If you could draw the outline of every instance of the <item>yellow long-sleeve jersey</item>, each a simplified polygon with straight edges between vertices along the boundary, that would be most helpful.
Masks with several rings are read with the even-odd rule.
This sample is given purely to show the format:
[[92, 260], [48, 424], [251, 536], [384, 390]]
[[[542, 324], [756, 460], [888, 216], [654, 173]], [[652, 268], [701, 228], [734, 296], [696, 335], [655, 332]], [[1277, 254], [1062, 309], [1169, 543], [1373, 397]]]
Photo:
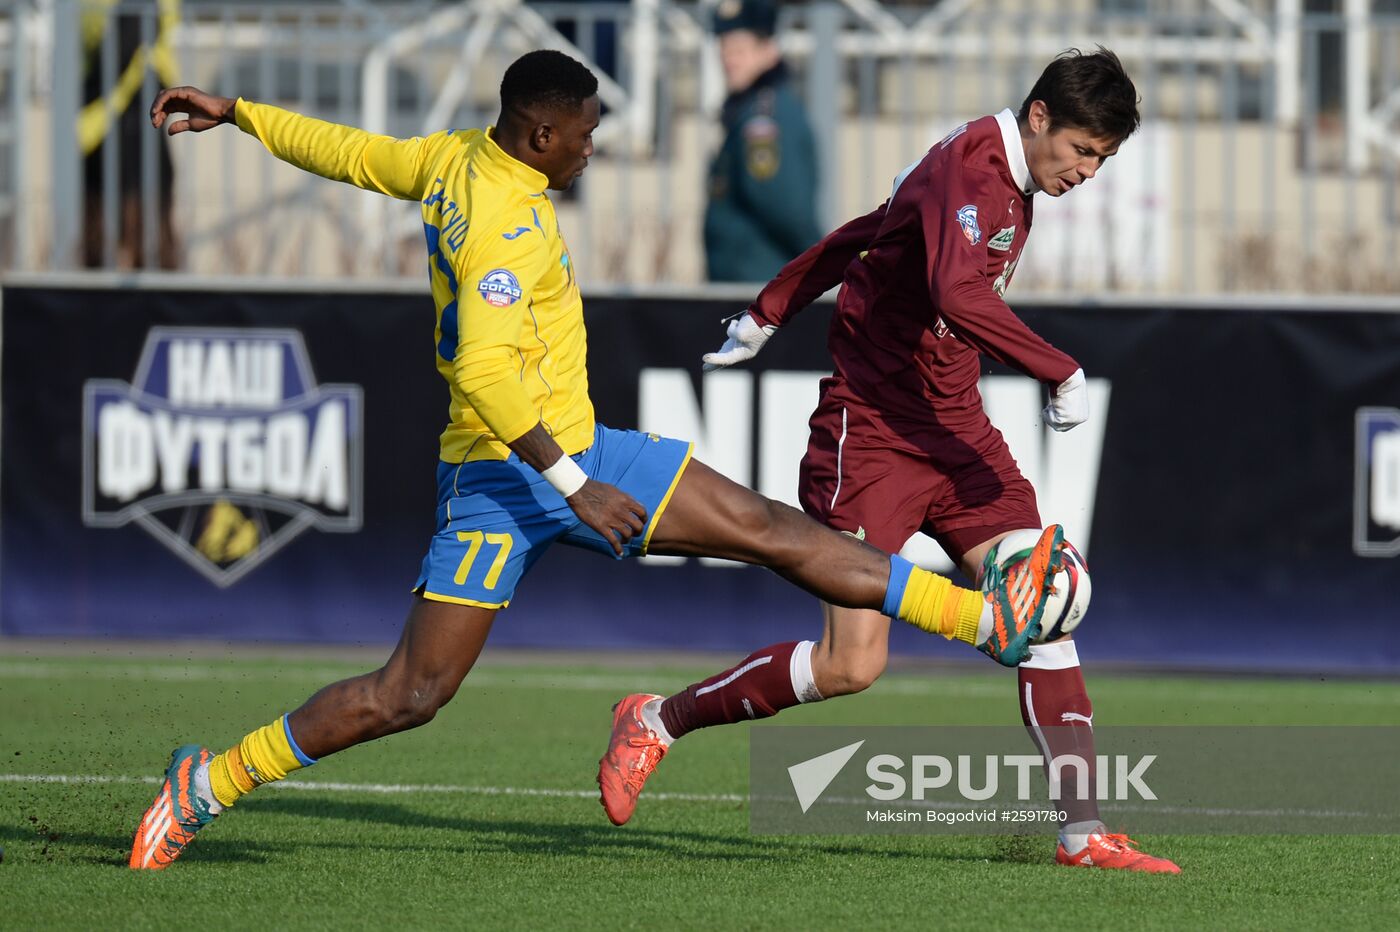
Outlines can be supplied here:
[[507, 458], [508, 444], [541, 422], [567, 454], [579, 453], [593, 443], [594, 413], [588, 392], [582, 301], [543, 175], [505, 153], [492, 139], [492, 130], [446, 130], [423, 138], [395, 139], [298, 115], [282, 109], [239, 99], [235, 112], [238, 127], [259, 139], [273, 155], [310, 172], [398, 198], [420, 201], [437, 322], [435, 332], [437, 368], [450, 385], [449, 425], [441, 436], [441, 459], [447, 462]]

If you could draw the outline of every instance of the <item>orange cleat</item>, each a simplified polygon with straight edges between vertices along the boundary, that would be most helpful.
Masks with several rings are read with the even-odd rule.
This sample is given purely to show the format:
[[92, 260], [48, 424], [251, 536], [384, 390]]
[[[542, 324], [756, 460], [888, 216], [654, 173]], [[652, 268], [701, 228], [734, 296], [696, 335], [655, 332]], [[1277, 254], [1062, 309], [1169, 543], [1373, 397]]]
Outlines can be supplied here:
[[977, 648], [1005, 666], [1015, 667], [1029, 659], [1031, 645], [1041, 637], [1042, 616], [1049, 597], [1054, 591], [1052, 580], [1063, 564], [1063, 528], [1058, 524], [1045, 529], [1029, 555], [1004, 569], [990, 563], [985, 569], [986, 600], [992, 605], [994, 622], [991, 632]]
[[194, 775], [197, 768], [208, 763], [214, 757], [208, 749], [195, 745], [185, 745], [173, 752], [171, 762], [166, 772], [166, 778], [153, 804], [147, 811], [137, 829], [129, 862], [131, 869], [165, 869], [177, 858], [199, 830], [217, 817], [194, 791]]
[[1180, 868], [1172, 861], [1151, 856], [1135, 849], [1136, 842], [1125, 834], [1097, 832], [1088, 835], [1088, 845], [1076, 855], [1069, 855], [1062, 843], [1057, 846], [1056, 861], [1059, 865], [1125, 870], [1151, 873], [1180, 874]]
[[634, 694], [625, 697], [614, 706], [613, 728], [607, 753], [600, 759], [597, 781], [601, 791], [601, 802], [611, 823], [622, 826], [631, 818], [645, 782], [667, 751], [667, 747], [643, 721], [640, 711], [646, 702], [664, 697], [652, 694]]

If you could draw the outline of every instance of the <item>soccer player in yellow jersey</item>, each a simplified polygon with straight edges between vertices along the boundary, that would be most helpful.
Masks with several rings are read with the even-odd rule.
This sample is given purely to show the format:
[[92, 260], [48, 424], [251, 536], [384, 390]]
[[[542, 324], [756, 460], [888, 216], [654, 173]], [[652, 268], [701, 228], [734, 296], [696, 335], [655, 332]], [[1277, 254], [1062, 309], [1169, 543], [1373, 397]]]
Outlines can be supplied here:
[[[215, 97], [190, 86], [163, 90], [152, 104], [152, 123], [173, 135], [232, 124], [260, 140], [273, 155], [316, 174], [421, 204], [436, 317], [431, 351], [449, 390], [448, 425], [441, 436], [436, 524], [399, 643], [382, 669], [324, 687], [293, 712], [253, 731], [220, 755], [196, 744], [176, 749], [160, 791], [138, 827], [130, 859], [131, 868], [166, 868], [197, 832], [252, 789], [357, 744], [424, 724], [452, 697], [476, 660], [495, 618], [533, 563], [556, 541], [621, 557], [653, 553], [719, 557], [766, 566], [831, 604], [884, 611], [929, 631], [966, 640], [1012, 666], [1021, 661], [1038, 632], [1049, 581], [1060, 566], [1060, 531], [1048, 528], [1033, 556], [984, 593], [967, 590], [818, 524], [797, 510], [761, 497], [694, 460], [688, 443], [598, 425], [588, 396], [582, 304], [574, 269], [547, 190], [566, 190], [586, 168], [600, 111], [596, 79], [583, 65], [556, 51], [537, 51], [519, 58], [503, 75], [499, 122], [484, 130], [451, 130], [402, 141], [316, 120], [246, 100]], [[662, 752], [641, 741], [618, 760], [603, 791], [615, 821], [629, 814], [642, 783]], [[824, 653], [812, 651], [782, 661], [800, 698], [821, 673]], [[653, 714], [639, 705], [616, 709], [617, 721], [650, 734]]]

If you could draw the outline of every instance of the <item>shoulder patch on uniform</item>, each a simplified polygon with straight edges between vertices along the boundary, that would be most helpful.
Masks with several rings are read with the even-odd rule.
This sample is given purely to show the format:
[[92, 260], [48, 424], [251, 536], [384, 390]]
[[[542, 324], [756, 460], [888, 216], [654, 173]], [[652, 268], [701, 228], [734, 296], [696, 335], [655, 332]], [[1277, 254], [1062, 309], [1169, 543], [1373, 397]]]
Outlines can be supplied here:
[[1016, 226], [1014, 225], [1000, 230], [988, 240], [988, 248], [992, 250], [1003, 251], [1009, 251], [1013, 243], [1016, 231]]
[[751, 177], [759, 181], [769, 181], [777, 175], [781, 162], [781, 152], [777, 122], [768, 117], [760, 116], [749, 119], [743, 128], [746, 170]]
[[962, 229], [963, 235], [971, 245], [976, 246], [981, 242], [982, 232], [978, 223], [978, 213], [975, 205], [969, 204], [958, 209], [956, 214], [957, 220]]
[[506, 269], [494, 269], [483, 276], [476, 289], [488, 304], [497, 307], [506, 307], [521, 299], [523, 292], [515, 275]]
[[743, 125], [742, 130], [745, 139], [751, 141], [765, 141], [779, 138], [780, 128], [776, 120], [766, 115], [756, 115], [747, 120]]

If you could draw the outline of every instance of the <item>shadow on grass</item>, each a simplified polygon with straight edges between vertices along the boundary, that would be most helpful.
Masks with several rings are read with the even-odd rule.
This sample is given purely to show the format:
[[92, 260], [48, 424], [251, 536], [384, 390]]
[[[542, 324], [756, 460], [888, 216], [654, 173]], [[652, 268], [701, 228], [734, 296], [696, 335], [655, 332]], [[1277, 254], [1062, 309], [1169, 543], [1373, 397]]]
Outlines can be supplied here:
[[[355, 841], [339, 841], [323, 838], [222, 840], [217, 825], [205, 832], [181, 861], [253, 865], [276, 863], [309, 850], [340, 851], [426, 852], [445, 855], [495, 853], [560, 857], [604, 858], [622, 862], [661, 855], [681, 861], [762, 863], [834, 856], [860, 856], [909, 861], [1045, 863], [1044, 840], [1021, 837], [984, 839], [982, 845], [953, 850], [921, 844], [893, 847], [880, 837], [846, 841], [809, 836], [758, 836], [742, 832], [681, 829], [616, 828], [605, 823], [600, 812], [598, 824], [434, 814], [389, 802], [278, 796], [261, 797], [234, 819], [257, 818], [259, 812], [306, 818], [391, 826], [418, 831], [414, 841], [377, 839], [369, 831]], [[132, 837], [129, 830], [41, 833], [32, 825], [0, 824], [0, 843], [7, 847], [6, 861], [100, 866], [127, 869]]]
[[[74, 864], [127, 868], [134, 837], [128, 832], [56, 832], [51, 837], [11, 826], [0, 826], [0, 842], [5, 848], [5, 864], [26, 862], [51, 865]], [[267, 845], [244, 842], [213, 842], [207, 845], [202, 842], [191, 849], [190, 860], [260, 864], [269, 861]]]
[[376, 823], [418, 830], [471, 835], [465, 846], [449, 834], [415, 845], [386, 844], [367, 840], [358, 845], [319, 842], [301, 843], [295, 847], [376, 847], [394, 850], [427, 850], [598, 857], [609, 857], [620, 860], [662, 854], [668, 857], [701, 861], [784, 861], [811, 856], [872, 855], [880, 858], [980, 862], [991, 861], [1020, 862], [1043, 861], [1043, 851], [1032, 857], [1030, 844], [999, 844], [994, 851], [958, 852], [920, 846], [915, 848], [872, 847], [869, 843], [821, 840], [811, 836], [787, 838], [723, 832], [586, 825], [546, 820], [497, 819], [438, 815], [387, 802], [314, 799], [280, 796], [259, 799], [259, 809], [300, 817], [343, 820], [365, 824]]

